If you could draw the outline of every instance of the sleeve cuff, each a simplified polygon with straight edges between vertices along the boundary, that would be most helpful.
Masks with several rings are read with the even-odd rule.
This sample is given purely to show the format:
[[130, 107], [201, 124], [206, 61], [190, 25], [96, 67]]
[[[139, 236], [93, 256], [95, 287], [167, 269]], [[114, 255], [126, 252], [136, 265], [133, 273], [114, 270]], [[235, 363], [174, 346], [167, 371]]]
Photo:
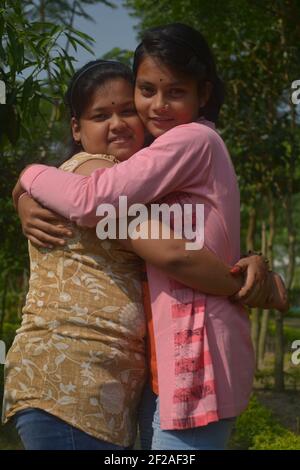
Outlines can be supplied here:
[[48, 169], [48, 166], [39, 164], [35, 164], [26, 169], [22, 175], [20, 180], [22, 188], [31, 196], [32, 196], [31, 191], [34, 180], [43, 172]]

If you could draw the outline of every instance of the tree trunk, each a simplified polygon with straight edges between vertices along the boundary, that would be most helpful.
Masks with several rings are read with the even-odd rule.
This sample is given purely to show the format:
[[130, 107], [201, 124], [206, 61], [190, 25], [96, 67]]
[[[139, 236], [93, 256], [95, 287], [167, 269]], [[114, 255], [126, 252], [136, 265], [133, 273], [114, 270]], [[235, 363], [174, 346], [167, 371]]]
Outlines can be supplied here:
[[284, 390], [285, 386], [284, 381], [284, 347], [283, 324], [283, 316], [280, 312], [276, 311], [275, 314], [275, 390], [279, 392]]
[[[269, 311], [264, 309], [262, 314], [261, 321], [261, 325], [259, 334], [258, 345], [258, 353], [257, 366], [260, 370], [263, 366], [265, 348], [265, 344], [267, 332], [268, 325]], [[266, 240], [267, 236], [266, 229], [266, 224], [263, 220], [262, 226], [261, 249], [262, 253], [266, 256], [266, 244], [267, 246]]]
[[[259, 309], [255, 308], [251, 310], [251, 336], [256, 358], [256, 370], [258, 366], [258, 351], [259, 329]], [[255, 247], [255, 242], [256, 220], [256, 209], [253, 207], [251, 207], [249, 212], [248, 227], [246, 238], [246, 247], [248, 251], [251, 250], [253, 251]]]
[[[262, 253], [267, 256], [269, 260], [269, 264], [271, 269], [273, 268], [273, 244], [275, 232], [275, 214], [274, 199], [273, 195], [270, 191], [268, 195], [269, 217], [269, 232], [267, 238], [266, 227], [263, 223], [262, 234]], [[268, 327], [270, 314], [270, 310], [263, 310], [261, 321], [261, 325], [259, 341], [258, 350], [258, 367], [262, 368], [264, 364], [264, 357], [265, 353], [267, 336], [268, 332]]]
[[[284, 329], [283, 316], [280, 312], [276, 312], [275, 315], [275, 391], [283, 391], [285, 386], [284, 381]], [[295, 235], [292, 212], [292, 182], [288, 186], [288, 193], [285, 198], [284, 205], [286, 212], [288, 236], [288, 263], [286, 281], [286, 286], [288, 290], [290, 290], [293, 282], [295, 267]]]
[[295, 241], [296, 241], [292, 210], [292, 188], [288, 188], [290, 189], [289, 193], [286, 197], [284, 206], [286, 211], [287, 229], [288, 233], [288, 262], [286, 280], [287, 289], [290, 290], [292, 286], [294, 276], [295, 268]]

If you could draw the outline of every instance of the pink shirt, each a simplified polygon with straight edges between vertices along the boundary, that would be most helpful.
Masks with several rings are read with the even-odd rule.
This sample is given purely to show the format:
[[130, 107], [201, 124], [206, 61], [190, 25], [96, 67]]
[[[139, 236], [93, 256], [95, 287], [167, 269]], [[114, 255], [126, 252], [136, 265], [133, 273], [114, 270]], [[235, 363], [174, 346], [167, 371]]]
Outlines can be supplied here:
[[[240, 258], [240, 247], [239, 192], [235, 172], [224, 142], [208, 121], [201, 121], [175, 127], [155, 140], [152, 145], [141, 150], [128, 160], [108, 169], [98, 169], [89, 177], [67, 173], [60, 170], [42, 165], [33, 165], [23, 175], [21, 181], [23, 188], [43, 205], [82, 225], [94, 226], [97, 222], [96, 209], [100, 203], [109, 203], [117, 207], [119, 195], [128, 196], [128, 204], [156, 201], [173, 192], [184, 200], [187, 193], [190, 202], [205, 204], [205, 245], [227, 264], [232, 265]], [[219, 418], [238, 416], [247, 405], [251, 391], [254, 371], [254, 357], [250, 334], [250, 323], [246, 311], [240, 306], [231, 303], [227, 298], [204, 295], [186, 287], [184, 291], [185, 299], [178, 297], [175, 301], [203, 304], [209, 346], [213, 366]], [[147, 267], [151, 297], [157, 355], [162, 429], [174, 429], [174, 419], [173, 395], [175, 384], [174, 366], [175, 348], [173, 342], [172, 304], [175, 295], [170, 280], [164, 273], [149, 265]], [[188, 409], [184, 427], [206, 424], [206, 422], [193, 419], [193, 409]], [[205, 411], [211, 405], [204, 401], [197, 404]], [[191, 315], [190, 323], [195, 322], [195, 316]], [[197, 326], [191, 324], [191, 330]]]

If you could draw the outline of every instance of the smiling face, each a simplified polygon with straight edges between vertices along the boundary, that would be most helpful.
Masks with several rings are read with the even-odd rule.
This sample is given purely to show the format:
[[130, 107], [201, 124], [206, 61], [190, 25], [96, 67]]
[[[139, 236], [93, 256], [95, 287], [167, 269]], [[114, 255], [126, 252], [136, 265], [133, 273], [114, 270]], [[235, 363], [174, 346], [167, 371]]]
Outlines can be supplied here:
[[136, 111], [133, 100], [133, 89], [131, 84], [123, 78], [118, 79], [114, 79], [100, 86], [95, 92], [80, 117], [79, 120], [73, 117], [71, 122], [74, 141], [80, 141], [84, 151], [93, 154], [103, 153], [112, 155], [122, 161], [127, 159], [136, 152], [142, 148], [144, 141], [144, 127]]
[[208, 98], [208, 94], [206, 90], [199, 96], [198, 84], [197, 80], [180, 73], [175, 73], [158, 60], [149, 56], [145, 56], [138, 67], [135, 90], [135, 102], [138, 113], [148, 131], [155, 137], [160, 136], [168, 130], [178, 125], [195, 121], [199, 116], [199, 108], [205, 104]]

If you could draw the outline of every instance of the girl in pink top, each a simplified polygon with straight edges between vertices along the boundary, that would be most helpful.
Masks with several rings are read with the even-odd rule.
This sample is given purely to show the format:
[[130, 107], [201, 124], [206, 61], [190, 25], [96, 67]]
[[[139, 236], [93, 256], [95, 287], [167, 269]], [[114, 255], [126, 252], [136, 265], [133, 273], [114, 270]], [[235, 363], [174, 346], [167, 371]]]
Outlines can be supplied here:
[[[138, 112], [146, 128], [155, 139], [150, 146], [141, 150], [128, 160], [112, 168], [97, 170], [88, 177], [66, 173], [43, 165], [36, 165], [26, 170], [21, 179], [22, 187], [43, 205], [82, 225], [93, 226], [97, 223], [96, 210], [100, 203], [109, 203], [118, 208], [120, 196], [126, 195], [128, 204], [155, 202], [204, 204], [205, 246], [226, 263], [232, 266], [240, 257], [239, 236], [239, 192], [235, 173], [225, 145], [213, 126], [223, 101], [223, 86], [217, 75], [211, 52], [201, 34], [186, 25], [174, 24], [147, 31], [135, 54], [134, 71], [136, 76], [135, 101]], [[231, 303], [227, 298], [206, 295], [176, 283], [150, 264], [147, 268], [151, 296], [158, 370], [159, 397], [151, 408], [152, 413], [159, 404], [160, 420], [156, 409], [152, 449], [196, 449], [225, 447], [232, 423], [228, 418], [234, 418], [246, 408], [251, 392], [254, 368], [254, 362], [248, 314], [240, 305]]]

